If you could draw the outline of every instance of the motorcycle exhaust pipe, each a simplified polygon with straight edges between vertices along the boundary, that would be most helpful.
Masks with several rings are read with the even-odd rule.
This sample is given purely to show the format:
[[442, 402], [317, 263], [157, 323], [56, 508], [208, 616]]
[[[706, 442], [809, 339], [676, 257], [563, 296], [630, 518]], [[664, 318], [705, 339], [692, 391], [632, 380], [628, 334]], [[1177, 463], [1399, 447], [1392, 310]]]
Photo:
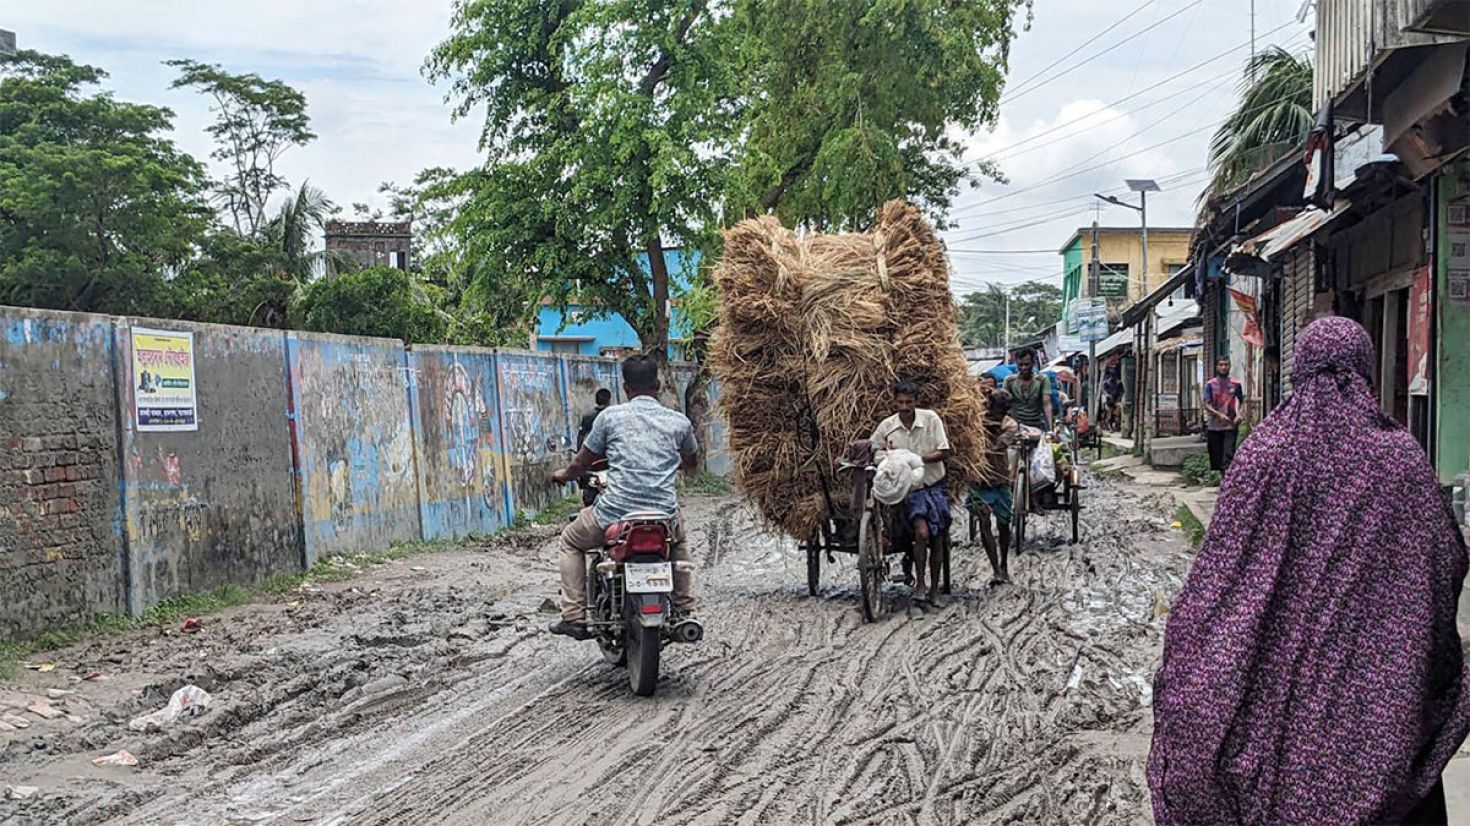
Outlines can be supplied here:
[[697, 620], [689, 619], [678, 622], [672, 630], [676, 641], [684, 643], [697, 643], [703, 638], [704, 632], [703, 625]]

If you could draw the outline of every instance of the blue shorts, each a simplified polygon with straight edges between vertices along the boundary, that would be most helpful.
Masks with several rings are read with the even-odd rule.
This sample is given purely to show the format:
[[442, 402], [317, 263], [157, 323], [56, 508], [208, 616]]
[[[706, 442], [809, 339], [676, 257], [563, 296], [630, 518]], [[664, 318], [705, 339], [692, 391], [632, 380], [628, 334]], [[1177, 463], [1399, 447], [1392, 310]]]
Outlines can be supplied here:
[[981, 508], [988, 509], [999, 521], [1010, 522], [1014, 514], [1012, 492], [1009, 487], [988, 487], [972, 484], [966, 498], [967, 508], [974, 512], [980, 512]]
[[931, 536], [941, 535], [948, 532], [952, 521], [948, 486], [946, 481], [942, 479], [933, 485], [911, 492], [904, 502], [905, 519], [895, 527], [900, 537], [908, 537], [913, 535], [913, 521], [923, 518], [927, 522]]

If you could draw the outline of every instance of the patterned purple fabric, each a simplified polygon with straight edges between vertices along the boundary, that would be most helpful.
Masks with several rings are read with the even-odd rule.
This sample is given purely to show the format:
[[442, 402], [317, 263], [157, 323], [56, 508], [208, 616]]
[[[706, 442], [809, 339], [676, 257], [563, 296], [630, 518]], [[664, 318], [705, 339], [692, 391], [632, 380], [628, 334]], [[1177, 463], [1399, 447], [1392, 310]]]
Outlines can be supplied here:
[[1346, 318], [1327, 318], [1309, 325], [1298, 341], [1293, 375], [1296, 394], [1250, 435], [1226, 477], [1205, 542], [1167, 623], [1162, 667], [1154, 683], [1155, 730], [1147, 774], [1158, 824], [1396, 823], [1428, 794], [1470, 729], [1470, 702], [1455, 615], [1467, 563], [1466, 549], [1425, 455], [1410, 435], [1382, 415], [1369, 386], [1374, 349], [1364, 329]]

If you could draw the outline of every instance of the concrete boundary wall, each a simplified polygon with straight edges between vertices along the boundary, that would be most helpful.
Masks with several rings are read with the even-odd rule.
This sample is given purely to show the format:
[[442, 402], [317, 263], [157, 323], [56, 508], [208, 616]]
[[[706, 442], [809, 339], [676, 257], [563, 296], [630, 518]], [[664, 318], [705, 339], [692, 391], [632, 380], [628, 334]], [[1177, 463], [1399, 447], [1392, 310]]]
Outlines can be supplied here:
[[562, 498], [567, 491], [550, 481], [551, 474], [571, 459], [574, 435], [570, 421], [563, 357], [549, 353], [497, 350], [495, 356], [500, 402], [500, 424], [507, 469], [509, 516], [512, 520], [518, 515], [532, 516]]
[[[399, 341], [159, 320], [131, 319], [0, 306], [0, 639], [25, 637], [104, 614], [140, 613], [172, 596], [232, 585], [255, 585], [277, 574], [304, 570], [326, 555], [382, 549], [402, 541], [451, 539], [496, 532], [522, 516], [532, 516], [571, 492], [548, 479], [571, 456], [580, 417], [592, 409], [595, 390], [606, 386], [622, 402], [618, 360], [525, 351], [435, 346], [408, 349]], [[197, 427], [164, 432], [138, 428], [135, 399], [154, 380], [133, 375], [134, 327], [192, 334]], [[712, 472], [728, 472], [724, 423], [711, 419], [702, 430]], [[693, 366], [672, 366], [682, 409]], [[710, 383], [711, 412], [719, 389]]]
[[286, 334], [297, 471], [301, 492], [301, 518], [307, 567], [329, 554], [367, 552], [421, 537], [413, 430], [409, 404], [407, 355], [401, 341], [291, 332]]
[[117, 403], [115, 394], [113, 321], [105, 316], [48, 312], [0, 307], [0, 639], [26, 634], [96, 614], [126, 610], [124, 542], [117, 470]]
[[[121, 319], [116, 328], [121, 443], [119, 449], [129, 563], [127, 592], [134, 615], [170, 596], [205, 591], [228, 585], [255, 585], [275, 575], [301, 570], [302, 561], [287, 414], [285, 341], [281, 331], [158, 320]], [[134, 327], [192, 334], [198, 429], [174, 432], [140, 431], [134, 417], [134, 400], [143, 382], [133, 371], [132, 340]]]
[[410, 393], [417, 467], [417, 486], [422, 536], [426, 540], [454, 539], [475, 534], [489, 534], [504, 527], [510, 520], [509, 490], [500, 427], [500, 408], [494, 351], [434, 346], [416, 348], [409, 353]]

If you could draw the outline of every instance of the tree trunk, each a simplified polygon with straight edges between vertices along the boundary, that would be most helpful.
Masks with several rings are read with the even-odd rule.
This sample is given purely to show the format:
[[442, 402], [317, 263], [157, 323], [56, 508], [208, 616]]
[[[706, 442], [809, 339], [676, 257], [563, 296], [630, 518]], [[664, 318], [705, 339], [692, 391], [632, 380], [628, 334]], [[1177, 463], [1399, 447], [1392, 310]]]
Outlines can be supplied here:
[[706, 364], [708, 334], [696, 332], [691, 347], [692, 355], [695, 361], [695, 371], [689, 386], [685, 391], [684, 408], [687, 416], [690, 420], [698, 441], [699, 455], [699, 469], [706, 472], [708, 465], [707, 423], [710, 404], [708, 388], [710, 377]]
[[645, 252], [648, 258], [654, 309], [649, 334], [640, 333], [640, 339], [646, 353], [653, 356], [658, 361], [661, 387], [660, 399], [667, 405], [676, 409], [684, 409], [669, 362], [669, 310], [670, 294], [669, 273], [661, 242], [657, 237], [645, 241]]
[[667, 361], [669, 338], [669, 303], [670, 295], [669, 274], [660, 239], [654, 237], [645, 241], [645, 249], [649, 262], [653, 303], [652, 337], [644, 346], [652, 346], [654, 350], [653, 354], [662, 363]]

